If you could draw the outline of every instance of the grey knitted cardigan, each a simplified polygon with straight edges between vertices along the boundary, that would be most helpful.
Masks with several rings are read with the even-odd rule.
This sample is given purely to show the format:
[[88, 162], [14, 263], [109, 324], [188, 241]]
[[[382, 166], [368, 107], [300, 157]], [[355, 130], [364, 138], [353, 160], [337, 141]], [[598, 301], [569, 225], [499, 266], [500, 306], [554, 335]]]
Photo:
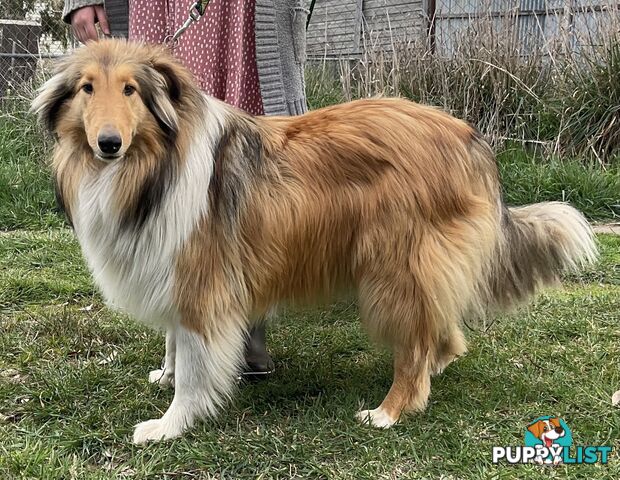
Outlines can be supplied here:
[[[256, 56], [260, 86], [265, 115], [295, 115], [303, 113], [307, 110], [305, 94], [304, 67], [306, 52], [306, 41], [305, 26], [309, 12], [306, 0], [256, 0], [255, 17], [256, 47]], [[63, 18], [65, 22], [70, 23], [70, 17], [73, 11], [82, 7], [104, 3], [112, 34], [116, 36], [127, 36], [128, 28], [128, 0], [65, 0]]]

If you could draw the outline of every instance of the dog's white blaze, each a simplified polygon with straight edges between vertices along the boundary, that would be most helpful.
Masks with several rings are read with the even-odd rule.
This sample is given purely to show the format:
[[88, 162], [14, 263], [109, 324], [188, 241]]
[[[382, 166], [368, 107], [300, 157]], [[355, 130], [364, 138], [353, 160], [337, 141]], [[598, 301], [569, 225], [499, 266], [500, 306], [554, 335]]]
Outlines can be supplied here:
[[85, 176], [79, 188], [78, 210], [74, 217], [75, 231], [94, 279], [110, 305], [131, 314], [140, 320], [162, 326], [178, 319], [178, 313], [173, 303], [176, 256], [208, 209], [208, 189], [213, 169], [213, 149], [227, 114], [218, 101], [205, 97], [204, 116], [203, 121], [194, 126], [196, 130], [182, 169], [178, 172], [174, 183], [170, 185], [158, 211], [154, 212], [137, 234], [130, 229], [124, 230], [119, 226], [120, 217], [114, 206], [114, 179], [123, 159], [118, 160], [96, 175]]

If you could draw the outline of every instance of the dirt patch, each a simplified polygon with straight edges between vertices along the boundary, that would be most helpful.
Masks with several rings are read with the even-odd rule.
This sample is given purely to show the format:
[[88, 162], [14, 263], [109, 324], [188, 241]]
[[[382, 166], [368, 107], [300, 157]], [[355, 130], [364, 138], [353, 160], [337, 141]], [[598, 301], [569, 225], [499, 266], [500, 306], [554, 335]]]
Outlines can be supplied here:
[[620, 223], [616, 222], [612, 223], [595, 225], [593, 227], [594, 232], [598, 234], [600, 233], [620, 235]]

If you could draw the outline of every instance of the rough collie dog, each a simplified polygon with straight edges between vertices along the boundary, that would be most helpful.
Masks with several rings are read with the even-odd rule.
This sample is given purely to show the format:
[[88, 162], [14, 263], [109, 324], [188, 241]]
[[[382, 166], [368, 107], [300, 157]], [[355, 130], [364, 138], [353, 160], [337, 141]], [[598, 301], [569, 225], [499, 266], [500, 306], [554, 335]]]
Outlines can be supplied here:
[[174, 399], [163, 417], [137, 424], [133, 437], [136, 443], [178, 436], [202, 416], [213, 415], [234, 390], [236, 372], [242, 365], [245, 336], [252, 324], [275, 305], [290, 301], [309, 301], [352, 290], [357, 293], [362, 322], [372, 337], [391, 346], [394, 356], [394, 382], [379, 408], [358, 412], [357, 419], [381, 428], [393, 425], [403, 413], [423, 410], [429, 396], [431, 375], [438, 373], [466, 348], [459, 321], [495, 307], [505, 307], [532, 294], [539, 286], [555, 281], [562, 270], [594, 259], [595, 246], [589, 225], [577, 211], [563, 203], [546, 203], [511, 209], [503, 204], [495, 159], [489, 147], [474, 128], [438, 110], [399, 99], [368, 99], [318, 110], [296, 118], [254, 118], [201, 93], [190, 76], [164, 49], [114, 40], [89, 44], [58, 64], [57, 72], [42, 88], [32, 107], [56, 137], [53, 165], [58, 199], [72, 224], [94, 279], [109, 303], [144, 321], [167, 329], [165, 370], [151, 376], [175, 386]]

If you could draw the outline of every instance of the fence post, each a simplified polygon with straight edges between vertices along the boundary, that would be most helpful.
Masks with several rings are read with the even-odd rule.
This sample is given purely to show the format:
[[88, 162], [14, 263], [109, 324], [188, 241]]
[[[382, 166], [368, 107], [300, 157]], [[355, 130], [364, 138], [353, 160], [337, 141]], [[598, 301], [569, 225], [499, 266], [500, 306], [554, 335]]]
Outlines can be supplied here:
[[569, 56], [572, 52], [574, 47], [574, 38], [575, 34], [573, 26], [574, 20], [573, 16], [574, 14], [574, 0], [566, 0], [564, 8], [563, 23], [564, 23], [563, 27], [565, 38], [564, 44], [565, 48], [565, 54]]
[[355, 24], [354, 29], [355, 27], [354, 41], [353, 50], [355, 53], [359, 53], [360, 49], [361, 38], [362, 32], [363, 6], [363, 0], [356, 0]]
[[427, 27], [426, 31], [429, 51], [432, 53], [436, 53], [436, 25], [435, 21], [436, 9], [436, 0], [427, 0], [427, 9], [426, 13], [427, 19]]

